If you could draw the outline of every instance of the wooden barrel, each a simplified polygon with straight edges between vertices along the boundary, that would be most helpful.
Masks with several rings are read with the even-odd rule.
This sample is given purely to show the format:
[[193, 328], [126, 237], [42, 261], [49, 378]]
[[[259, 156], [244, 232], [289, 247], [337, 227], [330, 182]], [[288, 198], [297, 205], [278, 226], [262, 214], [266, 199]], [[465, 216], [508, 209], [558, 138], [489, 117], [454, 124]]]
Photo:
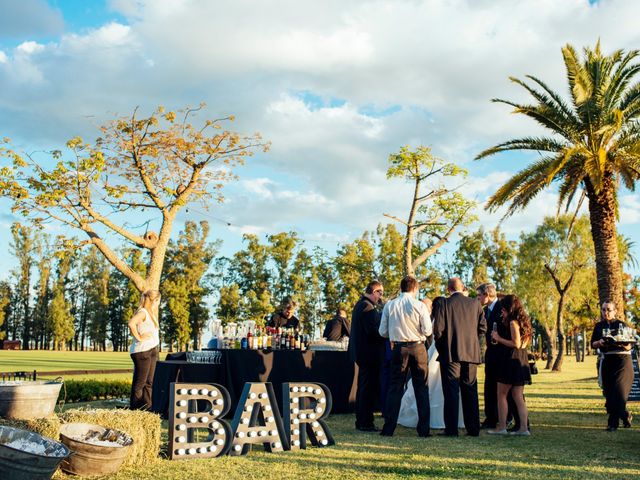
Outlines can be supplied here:
[[114, 446], [99, 445], [77, 439], [83, 438], [91, 431], [102, 433], [106, 431], [105, 427], [99, 425], [84, 423], [70, 423], [61, 425], [60, 432], [60, 439], [73, 453], [60, 465], [63, 471], [81, 476], [106, 475], [116, 473], [124, 461], [129, 452], [129, 447], [133, 441], [130, 437], [128, 442], [124, 445]]
[[63, 382], [55, 381], [16, 381], [12, 382], [0, 382], [0, 417], [11, 419], [28, 419], [48, 417], [53, 413], [61, 388]]

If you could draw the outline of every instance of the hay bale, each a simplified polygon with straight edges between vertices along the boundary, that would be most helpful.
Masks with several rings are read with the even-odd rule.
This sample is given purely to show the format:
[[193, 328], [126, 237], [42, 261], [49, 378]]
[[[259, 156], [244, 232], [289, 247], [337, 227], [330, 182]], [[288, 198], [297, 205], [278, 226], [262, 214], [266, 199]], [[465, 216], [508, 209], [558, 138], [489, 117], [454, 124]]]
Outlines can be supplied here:
[[35, 432], [41, 435], [55, 440], [59, 440], [59, 433], [61, 422], [57, 415], [54, 414], [50, 416], [42, 418], [34, 419], [17, 420], [11, 419], [0, 419], [0, 425], [12, 427]]
[[119, 409], [87, 409], [81, 408], [66, 411], [60, 414], [60, 418], [64, 424], [74, 422], [91, 423], [126, 432], [133, 438], [134, 442], [130, 448], [130, 452], [122, 466], [137, 466], [146, 465], [158, 461], [161, 443], [161, 418], [156, 414], [142, 411]]

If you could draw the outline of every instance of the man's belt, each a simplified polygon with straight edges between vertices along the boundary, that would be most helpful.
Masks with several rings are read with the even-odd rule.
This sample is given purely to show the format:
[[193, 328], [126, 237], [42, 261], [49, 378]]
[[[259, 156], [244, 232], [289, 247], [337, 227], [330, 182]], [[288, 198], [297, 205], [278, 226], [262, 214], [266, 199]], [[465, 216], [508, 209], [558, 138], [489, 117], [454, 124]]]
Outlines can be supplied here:
[[421, 341], [393, 341], [394, 345], [407, 346], [415, 345], [421, 343], [425, 343]]

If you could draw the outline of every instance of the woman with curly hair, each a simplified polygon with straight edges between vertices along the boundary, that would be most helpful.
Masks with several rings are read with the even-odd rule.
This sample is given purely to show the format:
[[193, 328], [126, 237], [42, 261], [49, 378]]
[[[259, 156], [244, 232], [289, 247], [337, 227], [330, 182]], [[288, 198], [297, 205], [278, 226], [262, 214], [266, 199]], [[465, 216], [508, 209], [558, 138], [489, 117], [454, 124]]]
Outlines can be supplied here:
[[513, 295], [507, 295], [500, 300], [502, 321], [507, 328], [505, 337], [501, 337], [497, 331], [492, 331], [491, 340], [507, 347], [509, 351], [497, 376], [498, 413], [499, 419], [496, 429], [488, 432], [490, 434], [508, 434], [506, 422], [508, 410], [507, 396], [510, 390], [515, 402], [520, 420], [520, 429], [511, 433], [515, 435], [530, 435], [528, 428], [528, 412], [524, 396], [524, 384], [531, 384], [531, 375], [529, 367], [527, 349], [532, 337], [532, 326], [530, 320], [517, 296]]

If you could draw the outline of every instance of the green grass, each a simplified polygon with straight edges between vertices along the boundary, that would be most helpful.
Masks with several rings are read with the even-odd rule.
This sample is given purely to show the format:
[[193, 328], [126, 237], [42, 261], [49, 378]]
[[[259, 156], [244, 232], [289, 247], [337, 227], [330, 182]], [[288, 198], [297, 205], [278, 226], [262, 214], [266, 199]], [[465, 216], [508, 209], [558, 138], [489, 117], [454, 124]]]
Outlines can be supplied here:
[[[603, 398], [595, 380], [595, 357], [588, 357], [586, 362], [578, 364], [571, 358], [565, 359], [564, 372], [556, 373], [542, 370], [534, 379], [534, 385], [525, 387], [527, 402], [531, 411], [532, 437], [491, 437], [482, 432], [480, 438], [464, 437], [455, 438], [437, 437], [419, 439], [413, 430], [399, 427], [392, 439], [354, 431], [352, 415], [333, 415], [328, 420], [337, 445], [329, 448], [271, 454], [265, 453], [258, 446], [246, 457], [229, 457], [207, 460], [172, 461], [162, 460], [141, 470], [125, 470], [110, 479], [141, 479], [222, 478], [226, 480], [252, 478], [318, 479], [331, 478], [358, 479], [362, 478], [519, 479], [625, 479], [640, 478], [640, 426], [611, 433], [605, 432], [606, 419]], [[127, 353], [61, 352], [0, 352], [0, 370], [36, 369], [40, 370], [131, 368]], [[640, 410], [637, 403], [630, 403], [629, 408], [639, 420]]]
[[[49, 378], [46, 373], [52, 371], [93, 370], [134, 369], [130, 356], [127, 352], [88, 352], [66, 351], [29, 351], [25, 350], [9, 351], [0, 350], [0, 372], [27, 371], [37, 370], [40, 378]], [[64, 375], [68, 379], [101, 379], [122, 380], [131, 379], [131, 373], [116, 373], [112, 374], [72, 375]], [[159, 355], [163, 359], [166, 355], [166, 351]]]
[[[374, 478], [379, 479], [406, 478], [472, 479], [625, 479], [640, 478], [640, 427], [609, 433], [604, 430], [606, 419], [603, 405], [604, 401], [595, 379], [594, 357], [587, 357], [587, 361], [580, 364], [569, 358], [565, 362], [563, 373], [554, 373], [542, 370], [534, 379], [534, 385], [526, 387], [527, 402], [531, 410], [532, 437], [491, 437], [484, 433], [478, 438], [462, 436], [458, 438], [436, 437], [419, 439], [413, 430], [399, 427], [394, 438], [356, 432], [353, 427], [354, 416], [350, 415], [334, 415], [328, 420], [337, 445], [329, 448], [271, 454], [265, 453], [257, 446], [247, 457], [229, 457], [207, 460], [172, 461], [162, 460], [141, 470], [125, 470], [110, 479], [195, 479], [223, 478], [227, 480], [248, 478], [319, 479], [331, 478], [350, 479]], [[640, 418], [640, 410], [636, 403], [629, 403], [630, 408], [636, 417]]]

